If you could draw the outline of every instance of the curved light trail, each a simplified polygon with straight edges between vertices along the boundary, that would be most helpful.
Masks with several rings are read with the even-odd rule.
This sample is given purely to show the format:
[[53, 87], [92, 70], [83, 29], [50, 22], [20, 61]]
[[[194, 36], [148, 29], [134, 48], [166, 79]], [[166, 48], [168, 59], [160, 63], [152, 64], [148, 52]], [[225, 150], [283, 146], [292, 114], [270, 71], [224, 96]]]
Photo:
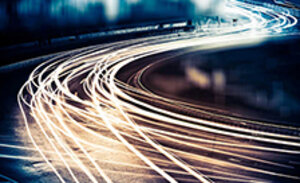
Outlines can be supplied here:
[[[267, 8], [255, 6], [236, 1], [230, 1], [226, 11], [239, 17], [239, 21], [235, 26], [230, 23], [219, 25], [213, 22], [203, 25], [200, 31], [191, 32], [150, 37], [94, 46], [63, 53], [43, 63], [33, 71], [19, 93], [18, 100], [29, 136], [35, 147], [34, 149], [0, 144], [2, 146], [38, 151], [61, 182], [146, 182], [150, 181], [187, 182], [268, 182], [271, 178], [299, 182], [300, 176], [290, 173], [294, 168], [293, 157], [300, 154], [300, 129], [294, 127], [241, 119], [219, 114], [214, 114], [204, 110], [199, 106], [159, 96], [145, 87], [141, 79], [145, 70], [158, 60], [143, 63], [143, 59], [171, 51], [183, 52], [195, 50], [208, 50], [259, 43], [267, 37], [291, 33], [289, 28], [297, 24], [297, 19], [286, 12], [279, 13]], [[222, 120], [206, 120], [196, 115], [202, 113], [209, 115]], [[4, 155], [8, 158], [27, 158]], [[133, 65], [142, 63], [143, 68]], [[286, 163], [286, 159], [292, 160]]]

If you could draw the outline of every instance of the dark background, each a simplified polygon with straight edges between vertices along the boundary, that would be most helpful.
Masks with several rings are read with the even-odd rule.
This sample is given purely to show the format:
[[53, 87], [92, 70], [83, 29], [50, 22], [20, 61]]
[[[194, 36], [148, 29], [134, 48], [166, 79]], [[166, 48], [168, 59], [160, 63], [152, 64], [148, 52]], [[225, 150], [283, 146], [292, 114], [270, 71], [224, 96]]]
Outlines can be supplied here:
[[[24, 60], [30, 58], [61, 51], [72, 49], [89, 45], [144, 36], [157, 33], [162, 34], [161, 30], [155, 32], [151, 31], [146, 31], [137, 33], [126, 34], [115, 36], [90, 37], [82, 39], [80, 35], [92, 33], [106, 32], [112, 30], [158, 25], [175, 22], [185, 22], [193, 24], [194, 20], [200, 19], [204, 17], [210, 17], [215, 18], [222, 15], [219, 11], [227, 0], [128, 0], [0, 0], [0, 65], [6, 65]], [[300, 14], [299, 7], [299, 0], [291, 0], [287, 1], [283, 0], [239, 0], [250, 2], [270, 5], [279, 8], [281, 7], [292, 6], [291, 11]], [[58, 43], [53, 39], [60, 39]], [[190, 26], [188, 29], [194, 27]]]
[[[208, 0], [204, 1], [200, 0], [0, 0], [0, 47], [12, 45], [19, 43], [41, 40], [46, 40], [51, 38], [82, 34], [83, 33], [105, 31], [109, 29], [113, 29], [127, 27], [134, 27], [137, 25], [145, 25], [160, 22], [193, 19], [198, 19], [201, 15], [210, 16], [218, 15], [217, 9], [223, 3], [228, 0]], [[277, 4], [284, 5], [291, 4], [296, 7], [299, 5], [299, 0], [293, 0], [286, 1], [282, 0], [276, 0]], [[274, 0], [244, 0], [247, 1], [265, 3], [270, 3], [274, 4]]]
[[170, 0], [5, 0], [0, 2], [0, 46], [12, 45], [17, 43], [50, 38], [84, 33], [89, 32], [104, 31], [110, 29], [125, 27], [133, 27], [137, 24], [146, 24], [168, 20], [186, 19], [195, 16], [196, 8], [191, 0], [176, 1]]

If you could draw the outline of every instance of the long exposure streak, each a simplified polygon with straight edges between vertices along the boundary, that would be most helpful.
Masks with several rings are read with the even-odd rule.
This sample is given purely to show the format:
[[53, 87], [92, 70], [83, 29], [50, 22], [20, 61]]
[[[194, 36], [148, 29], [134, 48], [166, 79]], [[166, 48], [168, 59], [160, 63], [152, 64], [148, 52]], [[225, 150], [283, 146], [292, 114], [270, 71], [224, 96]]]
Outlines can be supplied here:
[[[266, 177], [275, 177], [295, 181], [300, 181], [300, 176], [290, 175], [289, 170], [293, 169], [293, 165], [288, 162], [280, 161], [281, 158], [293, 154], [300, 154], [300, 132], [298, 128], [217, 114], [205, 110], [197, 105], [164, 97], [153, 92], [144, 85], [142, 79], [144, 71], [150, 68], [153, 63], [164, 62], [160, 60], [148, 60], [143, 67], [130, 73], [124, 70], [129, 65], [154, 55], [176, 50], [182, 50], [186, 52], [194, 50], [207, 50], [261, 43], [265, 38], [287, 34], [294, 34], [288, 30], [297, 23], [297, 19], [287, 12], [277, 12], [267, 8], [251, 5], [237, 1], [230, 1], [225, 11], [241, 18], [237, 24], [220, 24], [211, 22], [201, 27], [201, 31], [188, 32], [177, 34], [155, 36], [99, 45], [62, 53], [38, 66], [31, 74], [28, 80], [19, 92], [18, 100], [24, 119], [28, 134], [35, 147], [27, 149], [40, 152], [42, 158], [49, 166], [61, 182], [129, 182], [139, 177], [139, 181], [152, 180], [174, 182], [268, 182]], [[212, 116], [210, 120], [198, 117], [202, 113]], [[28, 157], [15, 157], [11, 156], [8, 158], [38, 158]], [[10, 148], [26, 148], [18, 145]], [[283, 129], [280, 134], [275, 128]], [[283, 171], [277, 173], [278, 168]], [[213, 120], [217, 118], [223, 120]]]

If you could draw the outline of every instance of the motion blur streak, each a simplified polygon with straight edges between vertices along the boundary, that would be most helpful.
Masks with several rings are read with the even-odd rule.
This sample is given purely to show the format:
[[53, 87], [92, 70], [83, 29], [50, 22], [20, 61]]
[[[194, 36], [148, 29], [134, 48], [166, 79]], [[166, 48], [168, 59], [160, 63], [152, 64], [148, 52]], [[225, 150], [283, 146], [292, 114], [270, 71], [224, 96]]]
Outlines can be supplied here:
[[[282, 158], [300, 154], [300, 144], [299, 129], [293, 127], [236, 118], [218, 114], [209, 114], [221, 117], [226, 122], [202, 119], [188, 113], [203, 113], [201, 106], [185, 103], [160, 96], [145, 87], [141, 78], [145, 70], [149, 68], [160, 60], [153, 60], [142, 68], [131, 73], [126, 72], [124, 68], [139, 62], [147, 57], [170, 51], [189, 51], [218, 49], [259, 43], [270, 36], [277, 36], [294, 33], [287, 28], [293, 27], [298, 20], [287, 12], [281, 13], [262, 7], [255, 6], [231, 0], [224, 11], [240, 18], [236, 24], [228, 23], [220, 23], [211, 21], [201, 27], [201, 31], [187, 32], [180, 35], [174, 34], [137, 39], [102, 45], [93, 46], [64, 53], [43, 63], [34, 70], [19, 92], [18, 100], [29, 136], [35, 147], [32, 151], [38, 151], [42, 157], [61, 182], [103, 182], [130, 182], [134, 180], [138, 182], [159, 181], [166, 180], [170, 182], [216, 182], [220, 181], [243, 182], [265, 182], [271, 177], [299, 181], [300, 177], [288, 173], [294, 166], [288, 162], [281, 161]], [[16, 146], [0, 144], [12, 148], [27, 148]], [[19, 157], [7, 156], [7, 158], [27, 158]], [[276, 129], [282, 129], [279, 133]]]

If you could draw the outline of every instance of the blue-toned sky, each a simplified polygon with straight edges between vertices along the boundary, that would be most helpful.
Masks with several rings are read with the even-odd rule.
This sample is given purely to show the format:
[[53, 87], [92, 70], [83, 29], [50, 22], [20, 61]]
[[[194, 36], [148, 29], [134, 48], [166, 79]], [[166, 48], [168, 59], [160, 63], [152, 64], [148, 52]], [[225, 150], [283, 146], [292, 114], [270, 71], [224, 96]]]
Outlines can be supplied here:
[[116, 24], [122, 22], [135, 22], [156, 20], [172, 18], [182, 18], [196, 16], [201, 13], [211, 13], [218, 9], [223, 0], [47, 0], [9, 0], [0, 2], [0, 20], [1, 22], [0, 29], [4, 29], [8, 27], [21, 26], [30, 29], [34, 29], [45, 24], [50, 24], [54, 26], [84, 25], [105, 24]]
[[[0, 0], [0, 36], [2, 43], [5, 41], [9, 44], [23, 38], [32, 37], [29, 39], [38, 39], [42, 33], [45, 37], [62, 36], [69, 33], [73, 34], [85, 32], [90, 32], [104, 30], [107, 28], [125, 26], [134, 26], [140, 24], [170, 20], [193, 19], [199, 17], [204, 14], [214, 16], [222, 13], [223, 6], [229, 0]], [[257, 1], [273, 2], [273, 0], [259, 0]]]

